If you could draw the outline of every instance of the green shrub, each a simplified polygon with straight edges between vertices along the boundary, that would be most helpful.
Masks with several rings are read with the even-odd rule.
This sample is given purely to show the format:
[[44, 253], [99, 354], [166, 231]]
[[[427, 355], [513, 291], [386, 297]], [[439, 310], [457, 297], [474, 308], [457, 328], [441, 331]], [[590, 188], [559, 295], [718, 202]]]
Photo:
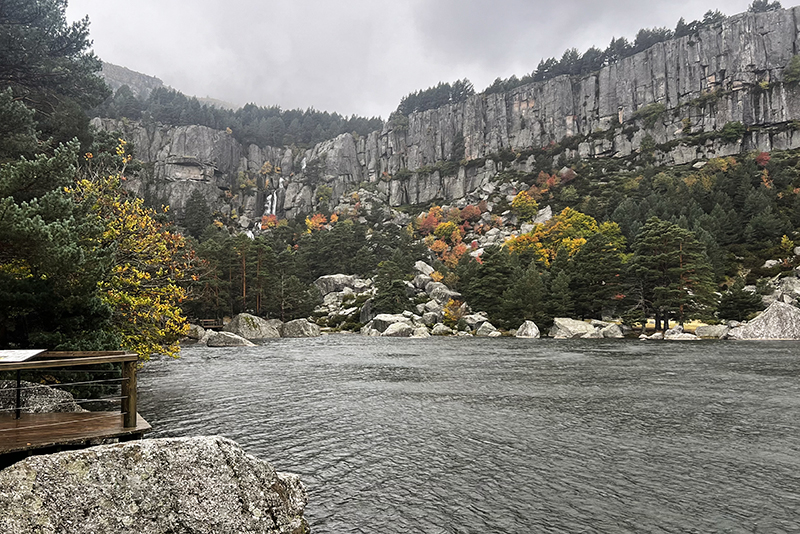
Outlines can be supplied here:
[[800, 82], [800, 55], [794, 55], [787, 66], [784, 70], [783, 74], [784, 78], [784, 82], [790, 84], [795, 84]]
[[728, 143], [736, 142], [742, 139], [746, 131], [745, 126], [741, 122], [735, 121], [726, 124], [719, 133], [719, 138]]
[[400, 169], [395, 173], [393, 177], [396, 179], [401, 179], [401, 180], [410, 178], [413, 174], [409, 169], [404, 167]]
[[633, 118], [637, 120], [642, 120], [645, 128], [649, 129], [653, 128], [666, 111], [666, 107], [663, 103], [655, 102], [638, 109], [633, 113]]

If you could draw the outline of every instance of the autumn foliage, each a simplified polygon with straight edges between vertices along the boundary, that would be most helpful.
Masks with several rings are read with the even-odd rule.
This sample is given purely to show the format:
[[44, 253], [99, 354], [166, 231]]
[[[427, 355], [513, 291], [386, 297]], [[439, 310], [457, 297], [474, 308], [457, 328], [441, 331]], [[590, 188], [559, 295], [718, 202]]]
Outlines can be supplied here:
[[276, 215], [263, 215], [261, 222], [261, 230], [265, 230], [277, 227], [278, 220]]
[[327, 223], [327, 219], [325, 215], [320, 213], [317, 213], [309, 217], [306, 217], [305, 222], [308, 233], [313, 232], [321, 230], [323, 226]]
[[595, 219], [576, 210], [567, 208], [546, 223], [536, 225], [533, 231], [510, 240], [506, 245], [511, 252], [524, 253], [532, 253], [534, 258], [548, 268], [560, 252], [566, 252], [570, 257], [576, 254], [585, 243], [587, 238], [596, 233], [603, 233], [620, 240], [620, 248], [622, 248], [621, 234], [617, 223], [608, 223], [598, 224]]
[[122, 347], [138, 354], [143, 360], [155, 353], [177, 356], [179, 349], [177, 342], [187, 332], [188, 324], [179, 306], [186, 297], [186, 292], [179, 284], [181, 280], [191, 277], [192, 255], [187, 251], [184, 237], [158, 221], [158, 212], [145, 206], [142, 198], [128, 197], [120, 187], [120, 176], [80, 180], [69, 192], [80, 202], [92, 202], [92, 211], [104, 226], [102, 237], [94, 246], [110, 251], [113, 262], [110, 274], [99, 285], [102, 300], [113, 309], [112, 324], [121, 341]]

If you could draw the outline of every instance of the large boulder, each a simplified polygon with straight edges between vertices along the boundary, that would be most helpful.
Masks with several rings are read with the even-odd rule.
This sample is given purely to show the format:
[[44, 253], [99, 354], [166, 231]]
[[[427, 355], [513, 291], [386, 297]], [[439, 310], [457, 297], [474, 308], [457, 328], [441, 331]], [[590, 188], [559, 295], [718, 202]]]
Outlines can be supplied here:
[[430, 298], [440, 303], [447, 303], [450, 299], [457, 300], [462, 299], [462, 295], [448, 288], [446, 285], [439, 282], [429, 282], [425, 288], [426, 293], [430, 296]]
[[414, 325], [412, 319], [402, 314], [378, 314], [372, 321], [372, 328], [382, 333], [390, 327], [391, 325], [399, 323], [405, 324], [413, 328]]
[[309, 532], [303, 514], [307, 501], [305, 488], [296, 475], [277, 473], [270, 464], [245, 453], [235, 442], [217, 436], [137, 441], [46, 455], [32, 456], [0, 472], [0, 532], [20, 534], [49, 533], [69, 534], [164, 533], [206, 534], [228, 532], [291, 534]]
[[601, 334], [603, 338], [610, 338], [615, 339], [624, 338], [624, 334], [620, 326], [612, 323], [600, 329]]
[[420, 326], [415, 328], [411, 337], [418, 338], [426, 338], [431, 337], [431, 335], [427, 327], [423, 326]]
[[413, 283], [416, 288], [424, 290], [428, 283], [433, 281], [431, 277], [426, 275], [418, 274], [413, 278]]
[[321, 335], [321, 331], [319, 326], [310, 322], [306, 319], [295, 319], [284, 324], [282, 334], [286, 338], [302, 338], [317, 337]]
[[588, 323], [570, 318], [555, 318], [554, 323], [549, 332], [549, 336], [559, 339], [563, 339], [580, 338], [595, 331], [595, 327]]
[[417, 261], [414, 267], [417, 272], [422, 275], [429, 276], [435, 271], [433, 267], [422, 261]]
[[442, 304], [434, 300], [431, 300], [424, 304], [424, 307], [427, 312], [440, 313], [442, 312], [444, 308]]
[[693, 341], [700, 340], [700, 338], [694, 334], [688, 333], [681, 331], [669, 330], [664, 333], [664, 340], [679, 341], [684, 340]]
[[475, 330], [479, 329], [483, 324], [488, 322], [489, 320], [488, 316], [484, 312], [480, 312], [475, 314], [471, 314], [463, 316], [463, 320], [464, 320], [471, 330]]
[[495, 332], [497, 332], [497, 328], [487, 321], [482, 323], [480, 327], [477, 329], [476, 336], [481, 337], [488, 337]]
[[540, 338], [540, 331], [536, 324], [532, 321], [525, 321], [518, 329], [515, 335], [517, 338], [538, 339]]
[[433, 336], [448, 336], [453, 334], [455, 332], [451, 328], [441, 323], [437, 323], [433, 328], [431, 332]]
[[276, 319], [268, 320], [245, 313], [242, 313], [235, 316], [223, 329], [223, 331], [233, 333], [248, 340], [274, 338], [281, 338], [282, 321]]
[[769, 306], [763, 313], [745, 325], [734, 328], [729, 332], [728, 337], [734, 339], [747, 340], [770, 339], [800, 340], [800, 309], [784, 302], [776, 301]]
[[208, 347], [213, 347], [217, 348], [224, 347], [230, 347], [243, 346], [250, 347], [255, 346], [255, 344], [244, 338], [230, 332], [217, 332], [209, 331], [206, 343]]
[[[87, 411], [77, 404], [70, 393], [60, 389], [26, 381], [21, 381], [20, 400], [20, 408], [23, 413], [77, 412], [83, 412]], [[16, 407], [16, 380], [0, 380], [0, 413], [8, 413]]]
[[442, 313], [427, 312], [422, 315], [422, 322], [427, 326], [432, 326], [439, 322], [444, 318]]
[[359, 323], [365, 324], [371, 321], [376, 317], [377, 313], [374, 308], [374, 301], [371, 297], [370, 299], [366, 300], [362, 306], [359, 317]]
[[415, 328], [409, 324], [401, 322], [397, 322], [388, 326], [380, 335], [382, 337], [410, 337], [414, 334]]
[[206, 332], [204, 328], [198, 325], [193, 324], [189, 324], [189, 327], [187, 332], [186, 337], [192, 340], [198, 341], [203, 338]]
[[341, 274], [335, 274], [319, 277], [314, 283], [323, 297], [330, 293], [343, 291], [346, 288], [354, 289], [356, 285], [356, 277], [354, 276]]

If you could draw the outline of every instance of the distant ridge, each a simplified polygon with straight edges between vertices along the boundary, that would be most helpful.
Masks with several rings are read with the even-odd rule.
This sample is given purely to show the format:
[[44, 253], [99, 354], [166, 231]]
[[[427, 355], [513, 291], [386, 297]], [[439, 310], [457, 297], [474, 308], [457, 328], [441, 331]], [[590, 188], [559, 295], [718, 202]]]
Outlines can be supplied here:
[[[161, 79], [134, 71], [128, 68], [105, 62], [103, 62], [102, 77], [115, 93], [122, 85], [127, 85], [131, 90], [136, 98], [145, 101], [153, 90], [163, 87], [170, 87], [165, 85]], [[229, 102], [210, 97], [196, 97], [198, 101], [202, 104], [222, 109], [236, 110], [240, 107]]]
[[234, 110], [239, 109], [241, 106], [236, 105], [229, 102], [209, 97], [196, 97], [198, 101], [202, 104], [207, 105], [221, 109], [225, 109]]
[[105, 81], [111, 88], [115, 92], [124, 85], [128, 86], [136, 97], [143, 100], [146, 99], [153, 90], [164, 86], [163, 81], [156, 77], [150, 76], [136, 72], [124, 67], [105, 62], [103, 62], [103, 68], [101, 74]]

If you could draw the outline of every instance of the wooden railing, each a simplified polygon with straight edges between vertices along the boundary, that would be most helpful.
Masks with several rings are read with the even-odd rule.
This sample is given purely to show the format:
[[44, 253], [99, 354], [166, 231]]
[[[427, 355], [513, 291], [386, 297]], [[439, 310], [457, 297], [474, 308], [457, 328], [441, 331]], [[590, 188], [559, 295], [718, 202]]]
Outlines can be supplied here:
[[222, 320], [218, 319], [201, 319], [196, 323], [200, 326], [205, 329], [219, 329], [223, 328], [224, 324]]
[[137, 424], [137, 379], [136, 375], [138, 355], [119, 351], [93, 352], [77, 352], [47, 351], [27, 361], [10, 363], [0, 362], [0, 371], [17, 371], [16, 419], [20, 417], [20, 372], [24, 370], [36, 370], [69, 367], [75, 367], [114, 363], [122, 363], [121, 395], [121, 409], [125, 428], [135, 428]]

